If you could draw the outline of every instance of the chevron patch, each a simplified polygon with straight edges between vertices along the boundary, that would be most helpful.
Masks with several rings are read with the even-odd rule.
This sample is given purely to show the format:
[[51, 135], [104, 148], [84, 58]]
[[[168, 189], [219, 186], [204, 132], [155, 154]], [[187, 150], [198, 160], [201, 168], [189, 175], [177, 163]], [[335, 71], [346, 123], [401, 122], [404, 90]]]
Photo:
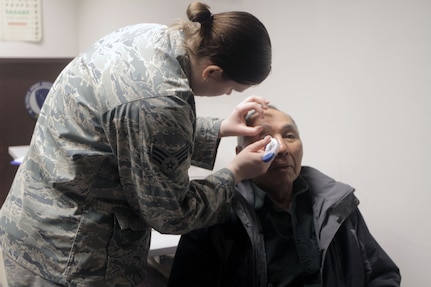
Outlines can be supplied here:
[[153, 146], [152, 150], [152, 154], [151, 156], [153, 161], [162, 169], [163, 173], [168, 174], [172, 174], [183, 161], [187, 158], [188, 154], [188, 146], [183, 147], [182, 149], [174, 153], [171, 153], [158, 147]]

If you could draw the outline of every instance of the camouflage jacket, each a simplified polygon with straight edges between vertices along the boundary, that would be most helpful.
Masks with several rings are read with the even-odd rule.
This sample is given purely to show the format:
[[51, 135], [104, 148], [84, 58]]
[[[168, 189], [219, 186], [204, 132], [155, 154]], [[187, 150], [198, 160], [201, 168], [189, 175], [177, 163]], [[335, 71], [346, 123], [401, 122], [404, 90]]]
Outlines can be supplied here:
[[219, 142], [218, 135], [221, 119], [196, 118], [194, 97], [188, 79], [190, 69], [181, 30], [154, 24], [140, 24], [123, 28], [101, 39], [88, 50], [75, 58], [61, 73], [52, 86], [37, 121], [27, 157], [19, 169], [0, 215], [0, 238], [3, 250], [24, 267], [52, 281], [70, 286], [132, 286], [144, 278], [146, 259], [148, 255], [151, 227], [162, 233], [182, 233], [221, 221], [227, 217], [234, 187], [233, 174], [225, 168], [215, 172], [203, 180], [189, 181], [188, 170], [191, 164], [209, 169], [213, 168]]

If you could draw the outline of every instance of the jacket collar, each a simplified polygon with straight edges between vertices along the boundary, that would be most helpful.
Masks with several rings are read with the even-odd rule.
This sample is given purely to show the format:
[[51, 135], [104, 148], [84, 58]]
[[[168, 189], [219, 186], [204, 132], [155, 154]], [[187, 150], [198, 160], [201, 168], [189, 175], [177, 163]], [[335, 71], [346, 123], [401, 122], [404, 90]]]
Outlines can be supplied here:
[[[300, 177], [296, 180], [303, 180], [308, 186], [308, 192], [310, 192], [313, 206], [314, 222], [317, 237], [318, 236], [321, 248], [326, 248], [329, 244], [338, 228], [347, 216], [356, 208], [359, 203], [358, 199], [354, 195], [354, 188], [346, 184], [336, 181], [332, 178], [322, 173], [315, 168], [303, 166], [301, 170]], [[253, 184], [251, 180], [241, 182], [237, 186], [237, 192], [246, 200], [249, 205], [254, 207], [255, 203], [255, 195], [253, 189]]]
[[[320, 207], [326, 209], [343, 200], [348, 195], [354, 192], [354, 188], [346, 184], [336, 181], [332, 178], [311, 167], [303, 166], [301, 169], [300, 175], [293, 185], [297, 187], [309, 186], [308, 188], [313, 200], [313, 205], [316, 201], [325, 203]], [[255, 206], [255, 198], [253, 190], [253, 184], [251, 180], [246, 180], [238, 184], [237, 187], [238, 192], [243, 196], [250, 205]], [[299, 185], [297, 181], [303, 181]]]

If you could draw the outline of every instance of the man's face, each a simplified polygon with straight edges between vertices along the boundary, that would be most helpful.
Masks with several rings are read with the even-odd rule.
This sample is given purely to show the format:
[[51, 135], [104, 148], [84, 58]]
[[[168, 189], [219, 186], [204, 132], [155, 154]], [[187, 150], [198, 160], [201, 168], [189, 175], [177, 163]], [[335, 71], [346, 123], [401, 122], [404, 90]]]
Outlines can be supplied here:
[[[268, 134], [279, 141], [280, 145], [279, 153], [272, 163], [268, 170], [265, 174], [255, 178], [254, 181], [259, 187], [267, 191], [277, 190], [285, 188], [291, 188], [293, 182], [299, 175], [301, 168], [303, 153], [303, 147], [296, 124], [291, 117], [280, 111], [270, 108], [265, 111], [264, 119], [260, 118], [258, 114], [253, 115], [249, 120], [249, 126], [263, 126], [263, 131], [260, 135], [252, 137], [245, 137], [243, 147], [262, 138]], [[239, 152], [241, 148], [237, 150]]]

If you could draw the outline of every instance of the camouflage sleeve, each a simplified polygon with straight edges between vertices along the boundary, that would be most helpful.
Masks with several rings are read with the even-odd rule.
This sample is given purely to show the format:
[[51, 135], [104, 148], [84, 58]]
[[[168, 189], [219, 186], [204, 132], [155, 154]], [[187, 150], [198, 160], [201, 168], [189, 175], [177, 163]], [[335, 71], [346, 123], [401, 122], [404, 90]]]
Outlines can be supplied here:
[[202, 226], [214, 224], [225, 217], [228, 212], [234, 186], [233, 175], [227, 170], [220, 171], [197, 183], [189, 182], [188, 171], [190, 167], [194, 141], [195, 114], [190, 105], [179, 97], [169, 96], [146, 98], [121, 105], [104, 115], [104, 120], [109, 141], [117, 160], [121, 183], [126, 199], [132, 208], [134, 213], [139, 214], [142, 219], [154, 228], [163, 233], [183, 233]]
[[192, 158], [192, 165], [203, 168], [211, 170], [213, 169], [215, 162], [218, 148], [220, 141], [219, 135], [219, 131], [222, 120], [215, 118], [199, 117], [197, 120], [196, 131], [195, 146]]

